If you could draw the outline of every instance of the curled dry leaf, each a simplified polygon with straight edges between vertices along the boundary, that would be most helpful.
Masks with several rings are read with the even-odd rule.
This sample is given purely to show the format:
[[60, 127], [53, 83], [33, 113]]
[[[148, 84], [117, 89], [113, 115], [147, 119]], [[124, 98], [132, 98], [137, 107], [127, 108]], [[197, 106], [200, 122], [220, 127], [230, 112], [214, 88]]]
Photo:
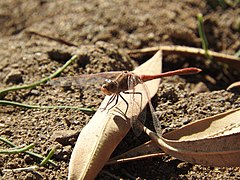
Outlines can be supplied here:
[[159, 137], [154, 133], [145, 127], [143, 127], [145, 131], [160, 147], [164, 152], [173, 156], [181, 160], [189, 162], [194, 164], [198, 164], [211, 166], [226, 167], [236, 167], [240, 166], [240, 108], [232, 110], [210, 117], [203, 119], [185, 126], [181, 128], [165, 134], [163, 137]]
[[239, 81], [237, 82], [236, 82], [230, 85], [227, 89], [228, 90], [230, 90], [236, 88], [240, 88], [240, 81]]
[[[131, 126], [128, 119], [132, 116], [136, 116], [140, 114], [140, 109], [138, 108], [128, 111], [126, 115], [128, 118], [127, 120], [119, 110], [125, 111], [126, 105], [124, 101], [119, 98], [119, 103], [113, 108], [109, 112], [103, 111], [100, 109], [98, 110], [90, 121], [82, 130], [79, 136], [70, 159], [68, 180], [69, 179], [73, 180], [78, 179], [94, 179], [99, 172], [108, 160], [110, 156], [114, 150], [128, 132]], [[137, 68], [133, 73], [140, 74], [157, 74], [161, 73], [162, 67], [162, 52], [158, 51], [151, 59]], [[148, 86], [150, 98], [154, 96], [157, 91], [160, 81], [159, 79], [144, 83]], [[144, 96], [140, 97], [135, 95], [135, 101], [140, 104], [141, 102], [143, 107], [147, 105], [148, 99]], [[100, 107], [101, 108], [105, 107], [110, 97], [106, 97], [102, 103]], [[129, 95], [122, 94], [129, 104], [129, 108], [131, 108], [130, 100]], [[143, 91], [142, 85], [136, 86], [136, 91], [140, 92]]]

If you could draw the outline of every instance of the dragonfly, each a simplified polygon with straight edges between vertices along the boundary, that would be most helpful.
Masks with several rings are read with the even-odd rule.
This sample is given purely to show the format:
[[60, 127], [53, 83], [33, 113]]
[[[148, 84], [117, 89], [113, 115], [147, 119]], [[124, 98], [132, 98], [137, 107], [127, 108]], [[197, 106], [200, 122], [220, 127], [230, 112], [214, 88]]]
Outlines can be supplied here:
[[[134, 101], [134, 95], [139, 94], [142, 96], [142, 92], [136, 92], [135, 87], [140, 84], [143, 86], [144, 93], [147, 97], [148, 102], [153, 120], [153, 124], [157, 134], [161, 134], [161, 126], [159, 120], [155, 115], [153, 106], [152, 106], [148, 90], [144, 82], [160, 78], [176, 75], [184, 75], [195, 74], [201, 72], [201, 69], [193, 67], [189, 67], [191, 68], [186, 68], [175, 70], [153, 75], [138, 75], [130, 71], [121, 71], [105, 72], [93, 74], [85, 74], [77, 76], [63, 77], [55, 78], [50, 81], [50, 85], [57, 86], [66, 87], [75, 87], [79, 88], [85, 85], [94, 84], [104, 81], [100, 89], [106, 96], [111, 96], [108, 101], [106, 105], [102, 110], [109, 110], [116, 106], [120, 97], [124, 101], [126, 105], [126, 109], [124, 113], [125, 115], [129, 109], [129, 104], [121, 94], [122, 93], [128, 94], [132, 95], [131, 100]], [[130, 120], [133, 131], [135, 128], [135, 134], [138, 135], [142, 132], [136, 130], [137, 119], [141, 118], [144, 122], [144, 114], [143, 116], [136, 118]], [[142, 108], [141, 104], [136, 106], [140, 108], [141, 112]], [[113, 105], [109, 105], [113, 103]]]

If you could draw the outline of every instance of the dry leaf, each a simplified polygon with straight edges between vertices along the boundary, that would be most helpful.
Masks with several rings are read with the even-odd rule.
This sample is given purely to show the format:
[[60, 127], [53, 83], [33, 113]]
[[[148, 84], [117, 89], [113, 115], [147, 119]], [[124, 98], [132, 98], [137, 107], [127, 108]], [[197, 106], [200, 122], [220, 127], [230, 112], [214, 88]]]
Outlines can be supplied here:
[[192, 123], [181, 128], [165, 134], [163, 137], [159, 137], [154, 133], [145, 127], [143, 127], [145, 131], [160, 147], [164, 152], [175, 157], [175, 158], [195, 164], [199, 164], [203, 165], [225, 167], [233, 167], [240, 166], [240, 108], [233, 110], [200, 120], [196, 122]]
[[110, 159], [107, 163], [106, 165], [114, 164], [118, 163], [127, 162], [129, 161], [143, 159], [151, 157], [161, 156], [165, 154], [156, 144], [154, 141], [149, 141], [147, 142], [120, 155]]
[[[128, 119], [127, 119], [120, 113], [118, 109], [122, 110], [124, 112], [126, 108], [126, 104], [119, 98], [119, 103], [112, 109], [107, 113], [104, 111], [98, 110], [90, 121], [82, 130], [79, 136], [73, 151], [70, 161], [69, 168], [69, 172], [68, 179], [74, 180], [77, 179], [94, 179], [99, 172], [108, 160], [111, 154], [127, 133], [131, 127]], [[161, 73], [162, 67], [162, 54], [159, 50], [150, 60], [143, 64], [134, 71], [134, 73], [139, 74], [157, 74]], [[157, 91], [160, 81], [159, 79], [144, 83], [148, 86], [150, 98], [154, 96]], [[140, 96], [135, 96], [135, 101], [140, 104], [141, 101], [143, 107], [147, 105], [148, 99], [144, 96], [142, 96], [142, 101]], [[128, 111], [126, 115], [129, 119], [130, 117], [139, 115], [141, 109], [137, 108], [132, 110], [133, 112]], [[105, 107], [110, 97], [106, 97], [99, 108]], [[129, 104], [129, 108], [131, 108], [130, 100], [129, 95], [122, 94]], [[136, 91], [140, 92], [143, 91], [142, 85], [136, 86]]]
[[227, 89], [228, 90], [230, 90], [236, 88], [240, 88], [240, 81], [239, 81], [237, 82], [236, 82], [230, 85]]

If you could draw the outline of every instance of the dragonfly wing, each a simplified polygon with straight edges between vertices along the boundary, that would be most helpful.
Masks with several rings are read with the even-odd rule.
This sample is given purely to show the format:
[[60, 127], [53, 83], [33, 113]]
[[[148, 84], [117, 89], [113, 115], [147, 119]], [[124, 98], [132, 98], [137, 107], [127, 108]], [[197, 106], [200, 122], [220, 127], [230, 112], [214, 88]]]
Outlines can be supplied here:
[[[142, 94], [141, 92], [137, 92], [135, 91], [135, 87], [138, 83], [138, 79], [133, 76], [129, 76], [128, 79], [128, 88], [133, 90], [131, 91], [133, 92], [127, 92], [131, 95], [130, 99], [132, 108], [131, 106], [130, 110], [131, 112], [132, 113], [130, 121], [131, 126], [134, 133], [137, 137], [142, 133], [143, 129], [141, 127], [143, 126], [140, 124], [144, 124], [146, 120], [146, 109], [142, 107]], [[133, 114], [136, 109], [138, 109], [140, 113], [141, 112], [138, 116], [134, 116]], [[141, 100], [139, 104], [135, 99], [136, 96], [140, 96], [140, 97]]]
[[134, 108], [138, 108], [142, 110], [140, 114], [136, 117], [135, 115], [130, 121], [131, 126], [134, 133], [137, 137], [140, 136], [143, 131], [142, 126], [142, 124], [145, 124], [147, 111], [146, 112], [146, 108], [142, 109], [141, 108], [136, 102], [134, 106]]
[[48, 84], [55, 86], [65, 87], [69, 87], [73, 86], [74, 87], [81, 88], [90, 86], [98, 84], [98, 85], [103, 83], [106, 79], [113, 79], [117, 77], [121, 72], [119, 71], [115, 71], [117, 72], [106, 72], [102, 73], [90, 74], [76, 76], [62, 77], [51, 79]]
[[145, 83], [143, 82], [141, 82], [142, 86], [144, 89], [144, 95], [147, 97], [149, 106], [150, 108], [151, 116], [152, 114], [153, 125], [157, 134], [160, 136], [162, 135], [162, 131], [161, 124], [159, 120], [156, 115], [155, 111], [151, 102], [151, 101], [148, 89]]
[[86, 79], [82, 79], [76, 76], [71, 76], [73, 77], [65, 77], [55, 78], [49, 81], [49, 84], [53, 86], [67, 87], [71, 87], [72, 86], [80, 88], [81, 87], [84, 85], [86, 85]]
[[162, 136], [162, 130], [160, 122], [157, 116], [156, 117], [156, 112], [155, 112], [153, 107], [152, 104], [148, 104], [150, 105], [150, 109], [153, 109], [151, 111], [153, 122], [154, 127], [157, 134], [157, 135]]

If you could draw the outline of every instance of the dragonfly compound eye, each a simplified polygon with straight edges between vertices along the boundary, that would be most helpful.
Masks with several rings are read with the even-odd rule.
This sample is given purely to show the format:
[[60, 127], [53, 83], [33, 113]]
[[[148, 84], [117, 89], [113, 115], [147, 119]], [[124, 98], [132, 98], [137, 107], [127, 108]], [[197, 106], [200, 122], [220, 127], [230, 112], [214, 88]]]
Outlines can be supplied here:
[[101, 90], [104, 94], [109, 95], [115, 94], [114, 93], [115, 86], [114, 82], [111, 81], [111, 80], [107, 80], [105, 81], [106, 83], [102, 85]]

